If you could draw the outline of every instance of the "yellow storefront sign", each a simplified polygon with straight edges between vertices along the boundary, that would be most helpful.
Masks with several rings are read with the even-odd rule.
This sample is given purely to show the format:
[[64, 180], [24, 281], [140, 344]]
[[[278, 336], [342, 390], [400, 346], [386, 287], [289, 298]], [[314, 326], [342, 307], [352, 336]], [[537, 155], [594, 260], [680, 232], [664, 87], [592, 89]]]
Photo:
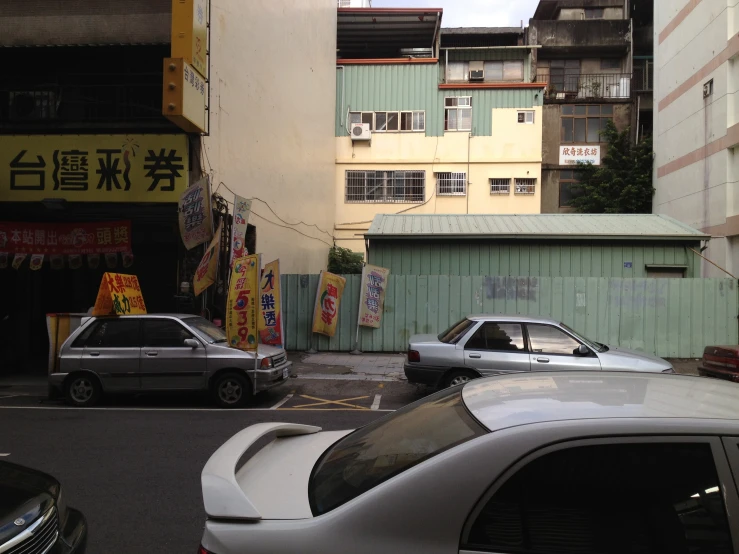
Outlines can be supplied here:
[[106, 272], [103, 276], [92, 314], [94, 316], [117, 315], [135, 315], [147, 313], [139, 282], [136, 276]]
[[4, 201], [40, 201], [48, 199], [62, 199], [72, 202], [176, 202], [187, 187], [189, 162], [187, 136], [183, 134], [170, 135], [14, 135], [0, 136], [0, 197]]

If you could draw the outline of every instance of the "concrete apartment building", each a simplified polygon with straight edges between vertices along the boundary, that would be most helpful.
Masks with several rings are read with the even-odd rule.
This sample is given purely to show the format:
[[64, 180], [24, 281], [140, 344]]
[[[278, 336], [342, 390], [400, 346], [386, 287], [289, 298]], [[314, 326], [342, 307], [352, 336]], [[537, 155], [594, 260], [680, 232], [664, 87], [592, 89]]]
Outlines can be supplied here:
[[647, 130], [651, 134], [651, 2], [622, 0], [541, 0], [529, 25], [526, 38], [534, 56], [534, 81], [545, 84], [543, 112], [542, 171], [542, 213], [565, 213], [571, 211], [572, 188], [577, 182], [577, 173], [573, 168], [579, 160], [599, 165], [605, 154], [600, 132], [610, 119], [619, 130], [630, 128], [635, 141]]
[[[739, 275], [739, 162], [735, 153], [739, 140], [739, 69], [736, 62], [739, 51], [739, 8], [735, 2], [723, 0], [682, 0], [669, 2], [655, 1], [655, 92], [654, 140], [655, 146], [654, 179], [656, 191], [653, 207], [655, 213], [670, 215], [713, 236], [703, 255], [734, 275]], [[727, 274], [708, 262], [703, 262], [703, 276], [722, 277]]]
[[541, 204], [541, 136], [544, 83], [533, 83], [531, 48], [525, 44], [523, 28], [483, 28], [443, 29], [441, 9], [338, 9], [337, 33], [335, 142], [336, 148], [335, 181], [336, 228], [337, 245], [365, 253], [364, 236], [376, 214], [410, 213], [414, 214], [539, 213]]

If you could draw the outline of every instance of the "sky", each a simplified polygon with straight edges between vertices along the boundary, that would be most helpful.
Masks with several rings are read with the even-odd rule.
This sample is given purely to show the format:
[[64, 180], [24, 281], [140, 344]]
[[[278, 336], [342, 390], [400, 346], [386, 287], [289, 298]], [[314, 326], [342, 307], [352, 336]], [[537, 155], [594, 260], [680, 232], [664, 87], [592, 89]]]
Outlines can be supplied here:
[[525, 21], [523, 26], [528, 26], [528, 21], [533, 15], [539, 0], [372, 0], [372, 6], [376, 8], [383, 7], [441, 7], [444, 11], [442, 22], [442, 27], [457, 27], [520, 26], [521, 20]]

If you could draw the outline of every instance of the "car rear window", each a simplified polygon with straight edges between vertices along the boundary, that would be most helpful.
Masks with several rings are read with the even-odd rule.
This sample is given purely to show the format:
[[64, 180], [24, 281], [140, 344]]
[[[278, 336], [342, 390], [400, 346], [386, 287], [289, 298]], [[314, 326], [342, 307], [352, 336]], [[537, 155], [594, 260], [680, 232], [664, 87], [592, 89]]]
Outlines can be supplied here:
[[465, 318], [465, 319], [459, 321], [438, 336], [440, 342], [451, 344], [456, 344], [464, 335], [468, 329], [474, 325], [475, 321], [470, 320]]
[[309, 499], [313, 515], [324, 514], [362, 494], [398, 474], [451, 448], [480, 436], [488, 432], [468, 412], [463, 402], [460, 388], [456, 387], [441, 391], [399, 410], [356, 431], [342, 439], [325, 452], [314, 468], [309, 484]]

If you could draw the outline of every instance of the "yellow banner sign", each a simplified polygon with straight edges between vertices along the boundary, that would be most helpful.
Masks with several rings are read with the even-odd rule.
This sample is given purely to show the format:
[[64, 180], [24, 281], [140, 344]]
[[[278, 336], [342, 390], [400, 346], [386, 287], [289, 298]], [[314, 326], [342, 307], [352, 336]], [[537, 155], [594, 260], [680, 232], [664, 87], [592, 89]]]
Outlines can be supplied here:
[[256, 351], [258, 343], [258, 328], [257, 319], [259, 315], [258, 295], [260, 266], [260, 255], [253, 255], [240, 258], [234, 260], [230, 283], [226, 315], [226, 331], [230, 346], [247, 351]]
[[187, 135], [14, 135], [0, 136], [0, 197], [5, 201], [41, 201], [47, 199], [62, 199], [73, 202], [177, 202], [187, 187], [189, 161]]
[[279, 264], [279, 260], [265, 264], [262, 274], [259, 293], [260, 297], [260, 306], [261, 316], [258, 320], [260, 343], [284, 348], [284, 335], [281, 308], [281, 288]]
[[318, 333], [331, 337], [335, 336], [338, 318], [340, 302], [346, 282], [345, 278], [334, 274], [321, 271], [315, 304], [312, 331]]
[[220, 249], [220, 244], [223, 222], [221, 221], [214, 237], [204, 255], [196, 271], [194, 279], [194, 292], [197, 297], [204, 290], [215, 282]]
[[92, 314], [94, 316], [117, 315], [135, 315], [147, 313], [138, 278], [134, 275], [129, 275], [105, 272], [103, 276]]

